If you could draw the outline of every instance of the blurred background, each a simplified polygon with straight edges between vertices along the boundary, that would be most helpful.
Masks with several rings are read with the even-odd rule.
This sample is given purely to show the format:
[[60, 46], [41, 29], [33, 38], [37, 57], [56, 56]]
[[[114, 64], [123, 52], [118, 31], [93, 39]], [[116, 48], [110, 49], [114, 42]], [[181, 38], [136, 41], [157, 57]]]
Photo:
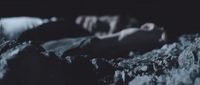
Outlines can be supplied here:
[[17, 0], [13, 1], [9, 0], [5, 0], [0, 2], [0, 15], [1, 17], [22, 16], [34, 16], [43, 18], [50, 17], [52, 16], [65, 18], [69, 20], [73, 20], [75, 16], [84, 15], [115, 15], [117, 14], [125, 16], [130, 16], [134, 17], [139, 20], [140, 23], [142, 24], [146, 22], [153, 22], [165, 28], [168, 34], [168, 39], [173, 40], [181, 34], [194, 33], [200, 32], [200, 27], [199, 22], [200, 18], [198, 10], [200, 6], [198, 3], [199, 2], [191, 1], [176, 0], [172, 1], [168, 0], [169, 1], [157, 0], [132, 0], [127, 1], [107, 0], [76, 0], [66, 1], [56, 0], [52, 1], [48, 0]]

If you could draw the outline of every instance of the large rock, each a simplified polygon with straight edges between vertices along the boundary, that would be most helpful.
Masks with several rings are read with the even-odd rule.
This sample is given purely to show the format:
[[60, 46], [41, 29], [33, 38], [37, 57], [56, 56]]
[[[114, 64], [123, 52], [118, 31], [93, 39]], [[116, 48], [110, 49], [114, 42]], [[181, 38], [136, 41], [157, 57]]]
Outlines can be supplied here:
[[[199, 38], [199, 34], [195, 34], [197, 35], [185, 35], [180, 37], [178, 42], [173, 43], [171, 44], [165, 45], [160, 49], [153, 50], [144, 54], [137, 54], [135, 55], [131, 58], [123, 60], [122, 61], [118, 63], [118, 66], [127, 70], [128, 69], [127, 75], [133, 79], [129, 82], [129, 85], [145, 85], [143, 84], [152, 85], [195, 85], [200, 75], [199, 65], [199, 46], [200, 42]], [[146, 80], [144, 81], [139, 81], [141, 80]]]
[[109, 82], [112, 77], [107, 75], [114, 75], [114, 67], [107, 61], [103, 59], [96, 59], [91, 57], [85, 56], [67, 56], [66, 58], [62, 59], [57, 56], [52, 52], [48, 52], [44, 49], [38, 45], [32, 44], [32, 42], [28, 42], [20, 43], [8, 41], [5, 45], [11, 45], [11, 47], [6, 46], [2, 47], [1, 51], [3, 49], [5, 50], [1, 52], [0, 57], [0, 84], [5, 85], [14, 85], [12, 84], [21, 85], [58, 85], [56, 84], [63, 85], [78, 85], [82, 84], [87, 85], [96, 85], [101, 83], [105, 83], [104, 79], [108, 80]]
[[199, 50], [200, 38], [199, 34], [195, 35], [181, 36], [178, 41], [173, 43], [164, 45], [162, 48], [153, 50], [143, 54], [139, 53], [133, 53], [129, 57], [125, 58], [109, 58], [111, 59], [103, 58], [97, 58], [94, 56], [83, 55], [58, 57], [54, 52], [47, 51], [40, 46], [31, 42], [19, 43], [15, 41], [2, 41], [1, 47], [0, 52], [1, 50], [0, 69], [0, 84], [5, 85], [10, 85], [14, 84], [21, 85], [58, 85], [56, 84], [63, 85], [69, 84], [72, 85], [78, 85], [82, 84], [93, 85], [136, 85], [134, 84], [141, 85], [145, 84], [150, 85], [193, 85], [197, 85], [200, 75], [199, 65], [200, 61], [199, 54], [200, 56]]

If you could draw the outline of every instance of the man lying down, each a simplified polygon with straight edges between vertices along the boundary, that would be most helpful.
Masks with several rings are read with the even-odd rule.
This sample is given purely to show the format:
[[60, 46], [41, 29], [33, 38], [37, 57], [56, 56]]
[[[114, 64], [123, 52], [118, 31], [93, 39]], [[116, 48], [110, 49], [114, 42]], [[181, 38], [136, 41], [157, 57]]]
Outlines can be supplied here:
[[145, 23], [139, 27], [135, 25], [137, 22], [134, 18], [130, 18], [124, 19], [124, 17], [118, 16], [80, 16], [73, 20], [75, 21], [70, 21], [66, 19], [65, 20], [61, 20], [55, 17], [48, 19], [43, 19], [35, 17], [13, 17], [1, 18], [0, 22], [1, 30], [1, 39], [11, 40], [15, 40], [18, 42], [23, 42], [30, 41], [34, 44], [38, 44], [42, 46], [47, 52], [52, 53], [60, 57], [65, 57], [69, 55], [87, 55], [97, 57], [104, 57], [108, 56], [113, 57], [127, 56], [130, 51], [145, 51], [150, 50], [158, 46], [163, 44], [166, 40], [166, 35], [163, 28], [159, 27], [152, 23]]

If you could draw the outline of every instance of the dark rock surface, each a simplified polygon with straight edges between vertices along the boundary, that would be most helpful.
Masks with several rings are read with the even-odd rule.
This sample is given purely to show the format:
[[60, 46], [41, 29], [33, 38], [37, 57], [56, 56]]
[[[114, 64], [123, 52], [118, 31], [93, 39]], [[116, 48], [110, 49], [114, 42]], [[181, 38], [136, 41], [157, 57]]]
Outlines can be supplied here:
[[121, 61], [118, 65], [123, 68], [129, 71], [127, 73], [132, 75], [128, 75], [133, 78], [129, 83], [131, 85], [145, 85], [143, 84], [152, 85], [191, 85], [195, 84], [195, 80], [199, 78], [200, 77], [199, 69], [200, 71], [199, 64], [199, 35], [197, 34], [195, 35], [186, 35], [179, 38], [178, 42], [175, 42], [171, 44], [164, 45], [162, 48], [151, 51], [146, 53], [142, 55], [135, 55], [131, 58]]
[[130, 57], [122, 58], [109, 59], [105, 58], [97, 58], [94, 56], [81, 55], [77, 56], [67, 56], [63, 58], [58, 57], [55, 53], [48, 52], [43, 48], [31, 42], [19, 43], [15, 41], [2, 41], [0, 48], [1, 53], [0, 56], [0, 84], [3, 85], [81, 85], [79, 84], [86, 85], [198, 85], [199, 80], [200, 76], [200, 51], [200, 34], [195, 35], [185, 35], [180, 37], [178, 41], [173, 43], [162, 46], [162, 48], [153, 50], [143, 54], [139, 53], [131, 53]]

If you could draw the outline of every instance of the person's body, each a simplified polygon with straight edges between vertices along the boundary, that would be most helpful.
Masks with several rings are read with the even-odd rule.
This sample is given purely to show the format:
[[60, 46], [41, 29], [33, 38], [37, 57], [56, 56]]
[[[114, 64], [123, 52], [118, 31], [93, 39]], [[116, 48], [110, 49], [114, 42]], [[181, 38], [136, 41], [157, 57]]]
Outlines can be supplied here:
[[[163, 28], [157, 27], [152, 23], [147, 23], [138, 28], [126, 28], [118, 32], [112, 33], [113, 32], [108, 32], [104, 34], [99, 35], [95, 33], [87, 32], [89, 30], [84, 30], [84, 27], [80, 27], [82, 26], [74, 23], [70, 22], [61, 21], [61, 22], [54, 20], [53, 23], [47, 23], [47, 21], [53, 21], [47, 19], [43, 20], [38, 18], [35, 18], [25, 17], [29, 20], [22, 20], [25, 18], [23, 17], [19, 18], [17, 18], [17, 23], [21, 23], [22, 24], [16, 24], [15, 22], [16, 18], [6, 18], [1, 20], [1, 26], [2, 34], [6, 39], [21, 41], [21, 42], [30, 40], [34, 42], [42, 41], [43, 43], [54, 40], [56, 41], [57, 40], [65, 38], [72, 38], [84, 36], [91, 36], [83, 42], [81, 42], [85, 44], [81, 44], [72, 49], [68, 49], [63, 56], [72, 55], [79, 55], [86, 54], [94, 56], [112, 56], [123, 55], [132, 50], [140, 50], [151, 49], [155, 45], [159, 45], [164, 41], [166, 37]], [[21, 22], [20, 21], [22, 18]]]
[[148, 51], [163, 44], [166, 40], [166, 35], [163, 28], [159, 28], [157, 27], [152, 23], [147, 23], [138, 28], [128, 28], [116, 33], [110, 35], [100, 36], [96, 36], [89, 39], [84, 43], [77, 48], [71, 49], [70, 50], [66, 52], [64, 56], [70, 55], [74, 55], [89, 54], [89, 55], [102, 57], [109, 56], [117, 57], [118, 56], [126, 56], [128, 55], [130, 51], [144, 51], [142, 52]]

